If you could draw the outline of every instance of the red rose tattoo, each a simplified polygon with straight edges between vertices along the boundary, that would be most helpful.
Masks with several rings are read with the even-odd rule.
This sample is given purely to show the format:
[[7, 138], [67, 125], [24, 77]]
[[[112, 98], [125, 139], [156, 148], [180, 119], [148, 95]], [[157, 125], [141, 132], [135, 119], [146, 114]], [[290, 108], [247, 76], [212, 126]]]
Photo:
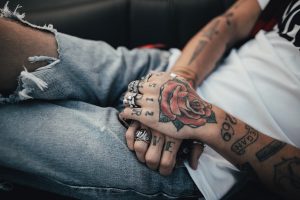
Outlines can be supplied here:
[[212, 106], [206, 102], [201, 99], [190, 86], [187, 82], [184, 81], [177, 78], [168, 81], [161, 86], [160, 90], [159, 103], [160, 109], [159, 122], [172, 122], [178, 131], [185, 125], [195, 128], [205, 125], [207, 123], [216, 123], [215, 114], [212, 110]]

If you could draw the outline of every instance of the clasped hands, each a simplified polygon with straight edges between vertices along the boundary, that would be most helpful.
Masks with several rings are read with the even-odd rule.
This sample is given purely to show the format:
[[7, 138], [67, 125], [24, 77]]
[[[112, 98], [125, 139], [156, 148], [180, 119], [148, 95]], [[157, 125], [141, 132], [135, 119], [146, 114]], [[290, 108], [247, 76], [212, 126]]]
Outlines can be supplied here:
[[[203, 151], [203, 143], [199, 142], [195, 136], [194, 129], [199, 127], [205, 124], [205, 119], [212, 116], [211, 106], [200, 98], [195, 91], [185, 79], [172, 73], [164, 72], [153, 72], [144, 77], [140, 80], [133, 81], [129, 85], [123, 101], [125, 108], [120, 114], [120, 118], [132, 120], [126, 133], [126, 139], [129, 149], [135, 151], [138, 161], [145, 162], [148, 167], [154, 170], [158, 170], [163, 175], [167, 175], [171, 174], [176, 163], [176, 158], [178, 153], [182, 154], [179, 149], [184, 150], [183, 154], [189, 152], [189, 163], [192, 168], [196, 169], [198, 164], [198, 160]], [[180, 148], [185, 139], [189, 139], [189, 148]]]

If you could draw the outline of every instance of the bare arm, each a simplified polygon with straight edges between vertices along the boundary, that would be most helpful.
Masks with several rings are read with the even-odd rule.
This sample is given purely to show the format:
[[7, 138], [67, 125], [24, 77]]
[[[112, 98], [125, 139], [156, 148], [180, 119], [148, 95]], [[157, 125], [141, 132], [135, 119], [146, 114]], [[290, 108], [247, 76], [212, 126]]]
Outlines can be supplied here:
[[[184, 79], [176, 77], [172, 77], [167, 73], [157, 73], [151, 77], [149, 83], [144, 84], [140, 91], [143, 97], [140, 101], [137, 102], [140, 108], [127, 108], [121, 113], [121, 117], [137, 120], [146, 125], [171, 137], [179, 139], [193, 139], [200, 140], [207, 144], [229, 161], [240, 169], [253, 172], [252, 175], [257, 177], [267, 186], [273, 191], [281, 194], [286, 198], [295, 198], [300, 195], [300, 149], [268, 136], [229, 114], [223, 110], [204, 101], [197, 94]], [[153, 98], [153, 102], [150, 103], [145, 101], [148, 98]], [[151, 116], [146, 113], [151, 112]]]
[[192, 82], [193, 86], [199, 85], [214, 68], [217, 62], [224, 53], [226, 49], [234, 44], [238, 41], [247, 37], [261, 12], [261, 10], [256, 0], [239, 0], [226, 12], [222, 15], [215, 18], [211, 21], [189, 41], [183, 50], [182, 55], [171, 70]]
[[257, 176], [261, 181], [273, 191], [280, 194], [286, 198], [295, 198], [300, 195], [300, 150], [297, 148], [291, 145], [268, 136], [260, 132], [248, 125], [244, 122], [235, 118], [217, 107], [213, 107], [213, 109], [216, 114], [216, 120], [218, 123], [213, 125], [214, 127], [210, 135], [203, 136], [202, 131], [197, 133], [200, 133], [199, 137], [210, 145], [214, 149], [241, 170], [250, 172], [253, 176]]

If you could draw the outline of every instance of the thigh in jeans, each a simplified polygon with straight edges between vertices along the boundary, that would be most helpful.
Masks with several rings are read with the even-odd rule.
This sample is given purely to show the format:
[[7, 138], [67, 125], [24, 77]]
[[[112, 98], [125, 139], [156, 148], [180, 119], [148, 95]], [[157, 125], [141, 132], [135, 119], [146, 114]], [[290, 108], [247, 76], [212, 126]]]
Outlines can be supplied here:
[[62, 101], [52, 103], [33, 101], [31, 102], [23, 102], [17, 105], [0, 105], [0, 112], [0, 165], [6, 170], [2, 170], [1, 177], [11, 181], [78, 198], [87, 199], [134, 199], [149, 198], [153, 199], [185, 197], [195, 197], [199, 194], [192, 180], [184, 167], [177, 167], [171, 176], [163, 177], [158, 172], [150, 170], [143, 164], [138, 162], [133, 152], [129, 151], [124, 140], [125, 129], [118, 120], [117, 111], [112, 108], [103, 108], [82, 102], [74, 101]]

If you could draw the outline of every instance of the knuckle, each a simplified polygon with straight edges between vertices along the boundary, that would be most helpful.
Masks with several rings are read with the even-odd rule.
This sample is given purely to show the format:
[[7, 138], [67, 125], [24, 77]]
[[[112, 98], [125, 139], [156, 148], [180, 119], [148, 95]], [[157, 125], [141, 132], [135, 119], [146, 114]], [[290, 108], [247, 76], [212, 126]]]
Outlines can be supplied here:
[[142, 142], [135, 142], [134, 147], [134, 149], [137, 153], [144, 154], [146, 153], [146, 149], [144, 145], [142, 144], [140, 143]]
[[150, 158], [146, 156], [145, 159], [147, 166], [152, 169], [157, 169], [159, 165], [159, 160], [154, 158]]
[[133, 140], [134, 138], [133, 134], [128, 130], [125, 135], [126, 140]]
[[173, 162], [174, 161], [170, 160], [163, 159], [160, 163], [160, 167], [161, 169], [166, 170], [173, 169]]

